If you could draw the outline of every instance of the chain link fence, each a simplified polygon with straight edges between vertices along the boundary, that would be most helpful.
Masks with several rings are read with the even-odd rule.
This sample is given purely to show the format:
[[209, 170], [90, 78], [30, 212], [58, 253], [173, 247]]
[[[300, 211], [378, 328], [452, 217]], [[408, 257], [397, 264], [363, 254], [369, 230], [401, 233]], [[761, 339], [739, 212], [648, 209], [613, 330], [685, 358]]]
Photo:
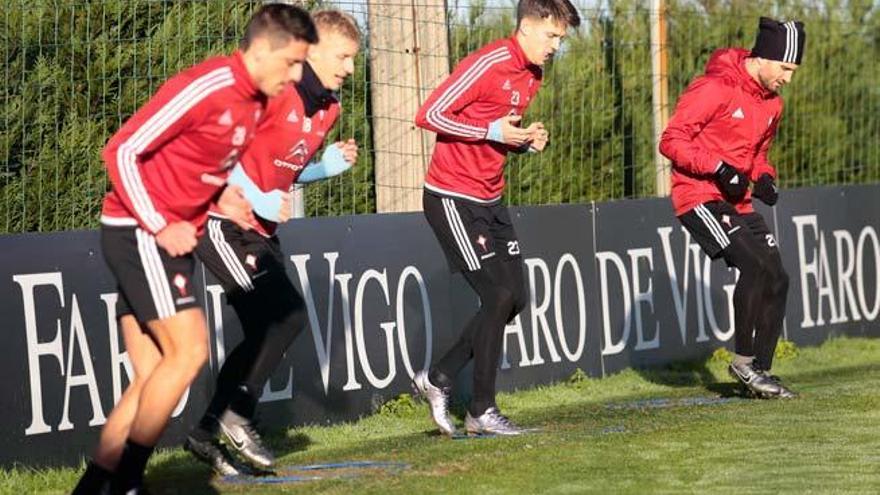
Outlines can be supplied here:
[[[0, 34], [4, 38], [0, 118], [0, 233], [95, 228], [107, 182], [99, 152], [109, 136], [172, 74], [213, 54], [228, 53], [235, 47], [248, 17], [260, 0], [196, 0], [181, 2], [165, 0], [5, 0], [0, 19]], [[760, 14], [805, 20], [808, 37], [806, 55], [793, 83], [784, 90], [786, 110], [770, 159], [777, 166], [782, 187], [877, 182], [880, 178], [880, 8], [876, 1], [728, 2], [682, 0], [667, 2], [670, 105], [718, 46], [751, 46]], [[650, 25], [648, 2], [634, 0], [594, 2], [579, 3], [584, 22], [545, 71], [545, 83], [525, 120], [542, 120], [551, 131], [551, 146], [542, 154], [511, 157], [507, 168], [508, 188], [506, 199], [510, 204], [550, 204], [651, 196], [655, 194]], [[306, 211], [309, 216], [372, 213], [376, 211], [375, 156], [372, 113], [368, 6], [365, 2], [335, 3], [361, 21], [365, 39], [355, 73], [340, 92], [344, 112], [333, 139], [353, 137], [362, 145], [358, 164], [345, 175], [306, 188]], [[512, 34], [515, 20], [513, 3], [449, 0], [446, 21], [450, 67], [469, 52], [494, 39]]]

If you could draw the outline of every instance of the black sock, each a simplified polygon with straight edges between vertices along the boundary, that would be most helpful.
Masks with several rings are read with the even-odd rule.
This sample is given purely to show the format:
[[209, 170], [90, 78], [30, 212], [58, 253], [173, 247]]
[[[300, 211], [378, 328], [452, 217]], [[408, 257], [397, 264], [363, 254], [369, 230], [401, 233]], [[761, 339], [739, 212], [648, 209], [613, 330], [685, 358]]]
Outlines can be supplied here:
[[494, 402], [490, 401], [481, 401], [473, 400], [468, 407], [468, 411], [472, 417], [476, 418], [484, 414], [490, 408], [494, 407]]
[[91, 495], [99, 492], [105, 484], [109, 482], [113, 474], [112, 472], [98, 465], [93, 461], [88, 463], [87, 468], [72, 492], [72, 495]]
[[190, 431], [189, 436], [198, 441], [203, 442], [214, 440], [216, 438], [218, 430], [218, 425], [215, 418], [207, 416], [205, 416], [200, 420], [199, 424]]
[[447, 389], [453, 387], [453, 382], [451, 378], [442, 372], [435, 368], [429, 371], [428, 379], [431, 384], [439, 388], [445, 388]]
[[127, 441], [124, 449], [112, 483], [114, 492], [124, 492], [133, 487], [137, 487], [142, 485], [144, 472], [148, 461], [155, 447], [141, 445], [129, 439]]
[[247, 385], [241, 384], [236, 389], [232, 396], [228, 409], [245, 418], [250, 419], [254, 418], [256, 407], [258, 402], [258, 398], [256, 394], [252, 393]]

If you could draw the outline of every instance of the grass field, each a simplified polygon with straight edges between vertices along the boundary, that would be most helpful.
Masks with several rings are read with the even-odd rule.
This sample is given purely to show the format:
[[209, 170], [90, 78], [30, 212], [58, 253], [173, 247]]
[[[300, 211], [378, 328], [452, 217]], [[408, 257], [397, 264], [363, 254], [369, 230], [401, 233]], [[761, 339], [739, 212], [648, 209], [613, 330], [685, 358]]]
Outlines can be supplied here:
[[[304, 473], [335, 478], [275, 485], [234, 484], [217, 478], [181, 450], [165, 451], [154, 457], [147, 472], [148, 487], [155, 493], [467, 493], [793, 493], [880, 493], [880, 340], [835, 339], [817, 348], [787, 348], [774, 370], [803, 395], [793, 402], [736, 399], [733, 384], [725, 374], [724, 351], [702, 363], [682, 364], [659, 370], [625, 372], [599, 381], [575, 375], [568, 383], [499, 396], [499, 405], [517, 423], [541, 430], [523, 437], [452, 440], [435, 434], [425, 406], [403, 398], [387, 405], [381, 413], [351, 424], [294, 429], [267, 439], [279, 455], [279, 466], [371, 460], [397, 463], [386, 469], [312, 471]], [[75, 484], [78, 469], [36, 470], [0, 471], [0, 490], [4, 493], [65, 493]]]

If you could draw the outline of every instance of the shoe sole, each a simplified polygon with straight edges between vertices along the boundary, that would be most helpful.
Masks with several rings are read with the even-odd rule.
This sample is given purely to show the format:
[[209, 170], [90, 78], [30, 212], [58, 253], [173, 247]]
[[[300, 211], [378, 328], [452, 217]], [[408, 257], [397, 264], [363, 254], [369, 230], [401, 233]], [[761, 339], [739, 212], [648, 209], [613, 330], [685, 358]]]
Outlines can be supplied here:
[[467, 431], [467, 435], [470, 437], [504, 437], [521, 436], [527, 432], [522, 431], [515, 433], [509, 433], [487, 432], [477, 432]]
[[240, 470], [236, 468], [231, 459], [225, 459], [226, 455], [221, 452], [220, 456], [224, 456], [224, 460], [230, 468], [230, 472], [225, 472], [217, 466], [215, 459], [203, 453], [192, 446], [190, 441], [188, 439], [184, 444], [184, 450], [188, 452], [199, 461], [207, 465], [216, 473], [222, 476], [237, 476], [242, 474]]

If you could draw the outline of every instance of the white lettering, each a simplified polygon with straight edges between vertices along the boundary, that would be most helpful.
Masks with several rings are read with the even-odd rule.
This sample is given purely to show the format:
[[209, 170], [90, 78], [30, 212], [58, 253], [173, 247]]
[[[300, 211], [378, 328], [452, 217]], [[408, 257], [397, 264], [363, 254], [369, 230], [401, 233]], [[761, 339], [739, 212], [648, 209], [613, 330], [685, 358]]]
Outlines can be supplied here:
[[[630, 287], [624, 264], [621, 258], [613, 252], [597, 252], [596, 257], [598, 262], [600, 277], [601, 302], [603, 310], [604, 345], [602, 351], [602, 355], [610, 355], [620, 353], [625, 349], [630, 334], [632, 308]], [[612, 342], [610, 315], [608, 276], [608, 261], [616, 267], [621, 285], [621, 293], [623, 300], [623, 307], [624, 319], [621, 337], [616, 343]]]
[[38, 338], [34, 294], [35, 287], [49, 285], [55, 288], [60, 307], [64, 307], [62, 274], [58, 272], [41, 273], [13, 276], [13, 280], [20, 285], [22, 291], [28, 359], [29, 378], [32, 418], [31, 424], [25, 429], [25, 435], [32, 435], [52, 432], [51, 428], [45, 421], [43, 415], [42, 384], [39, 358], [43, 356], [53, 356], [58, 363], [60, 374], [64, 374], [63, 347], [61, 332], [61, 321], [56, 321], [56, 329], [55, 337], [49, 342], [40, 342]]

